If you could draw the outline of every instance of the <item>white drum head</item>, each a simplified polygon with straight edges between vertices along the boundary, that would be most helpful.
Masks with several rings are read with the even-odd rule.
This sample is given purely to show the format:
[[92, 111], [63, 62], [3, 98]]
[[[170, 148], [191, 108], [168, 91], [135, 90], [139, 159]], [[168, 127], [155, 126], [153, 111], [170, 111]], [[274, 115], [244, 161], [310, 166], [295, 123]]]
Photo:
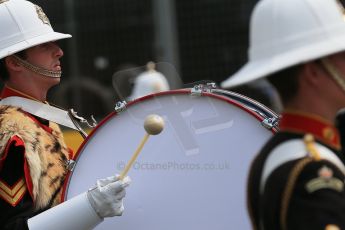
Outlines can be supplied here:
[[66, 199], [70, 199], [92, 187], [96, 180], [112, 175], [119, 174], [133, 154], [145, 133], [143, 123], [146, 116], [150, 114], [157, 114], [163, 117], [165, 121], [165, 128], [160, 135], [150, 137], [133, 167], [128, 173], [132, 180], [132, 184], [128, 187], [126, 197], [124, 201], [125, 209], [123, 216], [105, 219], [96, 229], [106, 229], [129, 230], [139, 229], [160, 230], [180, 230], [203, 229], [207, 230], [250, 229], [250, 223], [246, 208], [246, 180], [251, 161], [272, 133], [261, 125], [261, 118], [230, 99], [212, 94], [206, 94], [202, 96], [192, 96], [185, 90], [167, 92], [142, 98], [130, 104], [126, 110], [118, 114], [112, 114], [105, 119], [89, 137], [79, 151], [76, 166], [66, 188]]

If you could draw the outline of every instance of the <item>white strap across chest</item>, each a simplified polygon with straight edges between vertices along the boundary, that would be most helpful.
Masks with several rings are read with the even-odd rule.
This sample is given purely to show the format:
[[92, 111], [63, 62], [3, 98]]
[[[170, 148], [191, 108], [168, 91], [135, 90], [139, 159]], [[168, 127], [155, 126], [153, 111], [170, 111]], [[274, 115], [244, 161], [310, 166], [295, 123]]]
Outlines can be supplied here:
[[[273, 171], [285, 163], [294, 160], [305, 157], [308, 155], [307, 151], [306, 146], [303, 140], [299, 139], [294, 139], [296, 140], [291, 140], [283, 143], [274, 148], [266, 160], [264, 164], [263, 170], [260, 183], [260, 193], [262, 194], [264, 191], [265, 185], [269, 176], [270, 176]], [[322, 159], [330, 161], [332, 163], [340, 170], [345, 174], [345, 166], [337, 156], [331, 150], [324, 146], [318, 143], [315, 143], [315, 146], [320, 155]]]
[[18, 107], [31, 114], [36, 116], [56, 123], [73, 129], [78, 130], [76, 126], [74, 124], [69, 116], [67, 111], [36, 101], [20, 97], [11, 96], [0, 100], [0, 105], [5, 105]]

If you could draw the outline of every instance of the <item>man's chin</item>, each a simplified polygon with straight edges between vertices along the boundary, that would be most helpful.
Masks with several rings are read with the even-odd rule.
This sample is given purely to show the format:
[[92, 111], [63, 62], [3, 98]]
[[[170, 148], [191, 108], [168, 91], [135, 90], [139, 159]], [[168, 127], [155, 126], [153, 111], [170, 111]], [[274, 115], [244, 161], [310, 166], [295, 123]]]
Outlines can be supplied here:
[[44, 80], [44, 83], [45, 81], [47, 85], [48, 84], [52, 87], [59, 84], [61, 80], [61, 77], [50, 77], [42, 75], [41, 74], [41, 78], [45, 79]]

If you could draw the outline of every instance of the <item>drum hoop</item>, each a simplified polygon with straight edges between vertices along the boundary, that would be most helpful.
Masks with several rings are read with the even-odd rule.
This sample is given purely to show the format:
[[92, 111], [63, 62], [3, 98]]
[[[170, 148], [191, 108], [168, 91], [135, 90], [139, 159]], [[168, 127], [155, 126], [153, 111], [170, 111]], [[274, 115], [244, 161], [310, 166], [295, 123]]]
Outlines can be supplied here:
[[[231, 91], [229, 91], [221, 89], [212, 89], [212, 93], [220, 94], [229, 96], [230, 97], [235, 97], [236, 99], [243, 100], [250, 103], [252, 107], [257, 107], [265, 111], [271, 116], [275, 118], [279, 119], [279, 115], [273, 111], [273, 110], [261, 103], [251, 98], [241, 94]], [[247, 105], [243, 105], [246, 107], [251, 106]]]
[[[241, 109], [251, 115], [259, 121], [262, 122], [264, 118], [263, 116], [251, 110], [245, 106], [241, 103], [227, 97], [213, 93], [206, 92], [202, 92], [200, 97], [204, 97], [204, 96], [218, 99], [224, 101]], [[129, 102], [126, 106], [126, 108], [139, 103], [158, 96], [171, 95], [191, 95], [191, 89], [179, 89], [175, 90], [165, 91], [161, 92], [147, 95]], [[73, 158], [77, 163], [80, 154], [85, 145], [89, 140], [98, 130], [101, 127], [108, 122], [111, 118], [120, 113], [113, 111], [104, 118], [90, 133], [80, 146], [77, 151]], [[66, 175], [66, 179], [63, 186], [63, 191], [61, 196], [61, 200], [64, 201], [66, 200], [66, 194], [71, 177], [71, 171]], [[269, 129], [273, 134], [277, 132], [276, 128]], [[243, 98], [251, 101], [255, 101], [253, 99], [243, 96]], [[264, 106], [258, 106], [264, 110], [269, 110]], [[262, 105], [257, 102], [257, 105]]]

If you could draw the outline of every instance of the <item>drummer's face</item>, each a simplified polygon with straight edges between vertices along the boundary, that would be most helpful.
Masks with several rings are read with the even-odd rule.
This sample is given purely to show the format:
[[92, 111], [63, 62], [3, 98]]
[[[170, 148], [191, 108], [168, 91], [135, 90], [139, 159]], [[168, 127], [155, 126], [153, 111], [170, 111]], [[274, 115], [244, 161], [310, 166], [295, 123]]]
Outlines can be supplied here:
[[33, 64], [36, 65], [40, 66], [46, 69], [57, 71], [61, 70], [59, 59], [63, 56], [63, 52], [61, 48], [54, 42], [48, 42], [33, 47], [28, 49], [27, 50], [26, 52], [28, 56], [27, 61], [28, 61]]
[[61, 48], [54, 42], [48, 42], [33, 47], [26, 50], [27, 57], [27, 61], [34, 65], [42, 67], [49, 70], [57, 71], [61, 71], [60, 61], [59, 61], [62, 56], [63, 56], [63, 52]]
[[[26, 50], [26, 61], [36, 66], [38, 66], [48, 70], [56, 71], [60, 71], [62, 70], [61, 66], [60, 59], [63, 55], [63, 52], [61, 48], [54, 42], [48, 42], [33, 47]], [[36, 73], [32, 72], [28, 70], [28, 74], [33, 75], [34, 75], [35, 79], [35, 81], [43, 81], [47, 83], [56, 84], [60, 82], [60, 78], [52, 78], [40, 75]]]

